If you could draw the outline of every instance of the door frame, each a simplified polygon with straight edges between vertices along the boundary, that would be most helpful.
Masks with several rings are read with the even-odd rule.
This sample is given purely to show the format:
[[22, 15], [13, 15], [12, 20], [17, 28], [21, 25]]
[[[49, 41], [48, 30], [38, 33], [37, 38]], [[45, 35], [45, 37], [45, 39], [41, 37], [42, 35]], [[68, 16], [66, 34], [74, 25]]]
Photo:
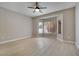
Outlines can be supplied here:
[[[39, 20], [43, 20], [44, 19], [56, 17], [57, 19], [56, 18], [57, 24], [57, 38], [55, 39], [62, 40], [63, 40], [63, 35], [64, 37], [63, 32], [63, 14], [57, 14], [59, 15], [55, 15], [43, 17], [39, 18]], [[61, 22], [61, 34], [62, 35], [58, 34], [58, 20], [62, 21]], [[38, 21], [38, 23], [39, 23], [39, 22]], [[60, 36], [62, 37], [59, 37]]]
[[[63, 14], [61, 14], [57, 16], [57, 39], [63, 41]], [[58, 21], [61, 21], [61, 34], [58, 34], [58, 29], [59, 31], [58, 26]]]

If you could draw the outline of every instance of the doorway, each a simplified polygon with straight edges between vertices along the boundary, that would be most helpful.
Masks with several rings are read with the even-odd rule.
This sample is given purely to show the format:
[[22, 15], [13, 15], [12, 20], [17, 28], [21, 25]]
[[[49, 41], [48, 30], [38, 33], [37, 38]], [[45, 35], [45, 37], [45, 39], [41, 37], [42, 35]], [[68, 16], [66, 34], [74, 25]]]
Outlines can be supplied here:
[[57, 27], [57, 22], [56, 17], [51, 17], [53, 18], [41, 19], [38, 24], [39, 27], [38, 32], [40, 37], [56, 37], [57, 33], [57, 29], [56, 31]]
[[41, 37], [48, 37], [52, 38], [53, 37], [54, 38], [63, 40], [63, 15], [58, 15], [60, 16], [50, 17], [43, 19], [41, 19], [38, 23], [38, 36]]

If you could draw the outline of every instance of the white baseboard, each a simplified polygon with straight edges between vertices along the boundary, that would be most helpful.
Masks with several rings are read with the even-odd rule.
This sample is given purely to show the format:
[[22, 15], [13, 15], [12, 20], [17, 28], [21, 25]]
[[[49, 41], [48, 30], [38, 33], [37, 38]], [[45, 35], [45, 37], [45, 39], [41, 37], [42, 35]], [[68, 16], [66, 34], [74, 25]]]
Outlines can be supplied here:
[[69, 43], [75, 44], [75, 42], [73, 41], [69, 41], [60, 39], [56, 39], [62, 42]]
[[62, 40], [67, 43], [75, 44], [75, 42], [74, 41], [70, 41]]
[[62, 42], [73, 44], [75, 44], [76, 48], [79, 49], [79, 43], [78, 43], [74, 41], [68, 41], [60, 39], [56, 39]]
[[79, 49], [79, 43], [76, 42], [75, 44], [76, 44], [77, 49]]
[[63, 40], [58, 38], [56, 39], [60, 41], [63, 42]]
[[31, 38], [31, 35], [28, 36], [22, 37], [21, 37], [9, 40], [0, 42], [0, 44], [3, 44], [15, 41], [20, 40], [27, 38]]

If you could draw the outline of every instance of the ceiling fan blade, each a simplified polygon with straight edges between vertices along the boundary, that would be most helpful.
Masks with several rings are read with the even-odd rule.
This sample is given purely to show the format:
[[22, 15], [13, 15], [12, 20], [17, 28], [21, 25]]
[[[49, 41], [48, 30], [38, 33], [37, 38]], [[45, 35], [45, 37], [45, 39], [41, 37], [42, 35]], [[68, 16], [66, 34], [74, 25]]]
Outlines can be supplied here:
[[33, 7], [29, 7], [27, 8], [36, 9]]
[[47, 9], [47, 7], [38, 7], [41, 9]]
[[39, 12], [44, 13], [40, 10], [39, 8]]
[[35, 13], [35, 9], [34, 8], [33, 13]]

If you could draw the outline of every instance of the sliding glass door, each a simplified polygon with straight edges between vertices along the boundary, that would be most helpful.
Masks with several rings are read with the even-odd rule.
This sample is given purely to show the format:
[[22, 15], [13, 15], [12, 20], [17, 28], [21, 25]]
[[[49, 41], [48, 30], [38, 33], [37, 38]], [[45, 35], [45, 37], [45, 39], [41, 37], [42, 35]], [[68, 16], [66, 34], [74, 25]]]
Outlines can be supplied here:
[[56, 29], [56, 20], [52, 18], [48, 18], [50, 19], [45, 19], [41, 20], [38, 24], [38, 32], [40, 36], [50, 36], [55, 33], [57, 32]]

